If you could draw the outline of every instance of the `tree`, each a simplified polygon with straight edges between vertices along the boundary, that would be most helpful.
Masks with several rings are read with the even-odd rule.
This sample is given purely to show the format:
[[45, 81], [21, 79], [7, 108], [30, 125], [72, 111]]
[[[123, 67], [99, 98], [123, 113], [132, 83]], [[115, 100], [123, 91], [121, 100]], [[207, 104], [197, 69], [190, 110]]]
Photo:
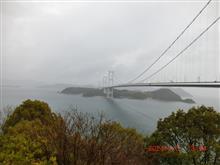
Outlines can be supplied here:
[[192, 107], [187, 113], [182, 110], [178, 110], [175, 114], [174, 111], [169, 117], [159, 120], [157, 125], [157, 129], [150, 137], [146, 138], [146, 147], [152, 146], [165, 146], [174, 147], [175, 151], [166, 150], [162, 152], [161, 147], [158, 152], [153, 152], [155, 153], [148, 152], [147, 156], [155, 156], [160, 157], [161, 162], [164, 164], [195, 164], [193, 165], [202, 164], [211, 164], [215, 165], [220, 164], [220, 113], [215, 111], [212, 107], [199, 106], [201, 107]]
[[42, 133], [46, 134], [46, 130], [42, 123], [36, 120], [32, 121], [22, 121], [18, 123], [13, 127], [8, 128], [7, 134], [1, 135], [0, 136], [0, 164], [11, 164], [18, 165], [22, 164], [26, 165], [33, 164], [48, 164], [55, 165], [56, 163], [56, 158], [54, 152], [54, 151], [46, 137]]
[[76, 109], [68, 112], [63, 116], [53, 113], [47, 104], [45, 102], [26, 100], [19, 106], [8, 116], [3, 126], [3, 131], [0, 137], [0, 164], [13, 164], [17, 165], [24, 164], [42, 164], [53, 165], [57, 164], [62, 165], [67, 165], [71, 164], [76, 165], [94, 165], [117, 164], [121, 165], [128, 164], [147, 164], [147, 160], [144, 156], [143, 144], [144, 140], [143, 135], [139, 134], [135, 129], [122, 127], [119, 123], [106, 120], [102, 114], [97, 118], [96, 118], [90, 114], [78, 112]]
[[34, 101], [30, 100], [26, 100], [19, 106], [15, 109], [13, 113], [9, 115], [5, 122], [3, 126], [3, 131], [8, 131], [6, 130], [10, 127], [12, 127], [22, 120], [26, 120], [30, 121], [32, 120], [39, 119], [43, 124], [47, 124], [56, 119], [56, 114], [52, 112], [50, 108], [47, 103], [41, 101], [35, 100]]
[[139, 134], [135, 129], [127, 128], [122, 127], [119, 123], [110, 121], [105, 119], [103, 115], [100, 115], [98, 119], [89, 114], [81, 113], [76, 110], [72, 110], [65, 115], [64, 119], [64, 123], [60, 123], [57, 128], [58, 136], [56, 141], [60, 144], [57, 149], [59, 152], [57, 159], [60, 164], [71, 164], [78, 165], [85, 164], [89, 165], [122, 164], [147, 164], [147, 160], [144, 156], [144, 148], [143, 150], [144, 139], [143, 135]]
[[47, 104], [43, 102], [35, 100], [35, 101], [30, 100], [26, 100], [19, 106], [10, 114], [8, 116], [5, 122], [2, 127], [3, 129], [3, 134], [1, 135], [0, 146], [0, 163], [7, 164], [56, 164], [56, 151], [50, 138], [48, 138], [48, 132], [56, 132], [51, 130], [55, 127], [51, 127], [58, 121], [59, 116], [51, 112], [51, 110]]
[[131, 128], [126, 128], [122, 127], [119, 123], [115, 122], [108, 122], [110, 123], [105, 123], [101, 125], [100, 131], [100, 135], [99, 139], [100, 141], [99, 146], [100, 144], [99, 152], [101, 156], [100, 159], [101, 160], [107, 164], [147, 164], [148, 160], [144, 157], [144, 138], [142, 134], [138, 133], [135, 129]]

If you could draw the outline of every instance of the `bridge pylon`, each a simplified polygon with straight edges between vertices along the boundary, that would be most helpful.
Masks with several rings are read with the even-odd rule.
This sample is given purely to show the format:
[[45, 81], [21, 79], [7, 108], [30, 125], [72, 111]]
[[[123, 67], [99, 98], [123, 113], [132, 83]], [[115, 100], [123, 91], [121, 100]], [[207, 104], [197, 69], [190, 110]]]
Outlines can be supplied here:
[[106, 89], [106, 97], [109, 98], [114, 98], [113, 93], [113, 88], [111, 87], [107, 88]]
[[111, 86], [113, 86], [114, 78], [114, 71], [108, 71], [108, 76], [104, 76], [103, 79], [103, 91], [107, 98], [114, 98], [114, 88]]

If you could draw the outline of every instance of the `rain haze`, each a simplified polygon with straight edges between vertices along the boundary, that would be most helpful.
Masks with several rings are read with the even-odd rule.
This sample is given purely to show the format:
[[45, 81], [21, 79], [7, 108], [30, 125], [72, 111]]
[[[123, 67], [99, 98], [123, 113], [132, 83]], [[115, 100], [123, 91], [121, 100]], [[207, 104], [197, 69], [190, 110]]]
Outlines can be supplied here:
[[[207, 2], [184, 2], [180, 1], [172, 2], [145, 2], [133, 3], [123, 2], [119, 3], [115, 2], [86, 2], [82, 3], [78, 2], [61, 3], [21, 2], [9, 2], [3, 3], [3, 31], [5, 32], [3, 38], [3, 80], [16, 80], [37, 81], [47, 83], [91, 84], [96, 85], [101, 79], [107, 70], [114, 70], [118, 81], [125, 82], [131, 79], [141, 72], [157, 58], [163, 50], [167, 47], [192, 19], [203, 6]], [[168, 53], [167, 57], [174, 55], [188, 43], [218, 16], [218, 6], [214, 1], [195, 23], [173, 50]], [[217, 44], [218, 36], [216, 32], [219, 27], [218, 23], [205, 37], [209, 38], [208, 42], [212, 53], [219, 53]], [[205, 67], [206, 73], [204, 76], [212, 80], [218, 78], [215, 71], [212, 76], [213, 68], [217, 70], [218, 60], [214, 59], [209, 60], [216, 65], [215, 68], [209, 67]], [[195, 45], [193, 53], [201, 53], [196, 48], [201, 47], [203, 40]], [[188, 79], [193, 76], [188, 74]], [[191, 53], [190, 49], [187, 53]]]
[[220, 165], [220, 0], [0, 0], [0, 164], [11, 164], [15, 165], [30, 164], [76, 165], [80, 164], [95, 165], [126, 165], [167, 164]]
[[[155, 128], [158, 119], [166, 116], [180, 108], [186, 110], [195, 105], [203, 105], [213, 106], [219, 111], [219, 103], [220, 93], [218, 88], [181, 88], [188, 94], [186, 99], [192, 99], [192, 103], [187, 103], [180, 99], [168, 102], [148, 99], [144, 100], [120, 99], [115, 97], [112, 102], [106, 99], [107, 95], [96, 96], [89, 98], [79, 95], [66, 95], [62, 92], [68, 87], [103, 87], [103, 77], [110, 71], [114, 71], [114, 84], [126, 83], [136, 77], [152, 64], [189, 24], [209, 1], [93, 1], [13, 1], [8, 0], [1, 3], [2, 22], [1, 79], [2, 84], [1, 89], [1, 108], [10, 105], [16, 106], [26, 99], [37, 99], [45, 101], [57, 112], [71, 105], [79, 105], [81, 112], [95, 112], [103, 110], [112, 118], [121, 122], [127, 126], [150, 132]], [[219, 1], [212, 1], [184, 33], [157, 63], [149, 70], [134, 82], [205, 82], [209, 81], [219, 83], [220, 79], [219, 21], [210, 26], [219, 16]], [[208, 30], [175, 60], [148, 80], [147, 78], [174, 58], [209, 26]], [[159, 88], [145, 88], [138, 88], [139, 91], [154, 90]], [[49, 86], [61, 85], [62, 88], [52, 90]], [[145, 128], [146, 120], [150, 126]], [[177, 88], [169, 88], [168, 91], [174, 90]], [[135, 88], [125, 88], [130, 90]]]

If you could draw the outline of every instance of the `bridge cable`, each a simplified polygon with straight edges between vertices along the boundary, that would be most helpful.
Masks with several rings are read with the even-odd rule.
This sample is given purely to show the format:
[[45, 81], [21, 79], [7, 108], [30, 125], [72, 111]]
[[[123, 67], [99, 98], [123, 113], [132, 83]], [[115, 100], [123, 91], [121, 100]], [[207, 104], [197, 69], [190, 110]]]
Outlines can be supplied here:
[[179, 53], [172, 59], [167, 63], [155, 72], [146, 78], [141, 81], [142, 82], [143, 82], [149, 79], [154, 76], [169, 65], [171, 63], [178, 57], [183, 53], [191, 46], [201, 37], [215, 24], [219, 21], [220, 17], [216, 18], [218, 19], [214, 19], [216, 20], [208, 26], [202, 33], [201, 32], [199, 36], [198, 36], [189, 44]]
[[213, 0], [209, 0], [206, 4], [193, 19], [185, 28], [172, 43], [168, 46], [156, 60], [147, 68], [145, 70], [132, 80], [127, 83], [131, 83], [133, 82], [139, 78], [144, 74], [151, 68], [152, 68], [152, 66], [158, 62], [166, 53], [176, 42], [186, 31], [193, 23], [201, 14], [206, 8], [210, 3]]

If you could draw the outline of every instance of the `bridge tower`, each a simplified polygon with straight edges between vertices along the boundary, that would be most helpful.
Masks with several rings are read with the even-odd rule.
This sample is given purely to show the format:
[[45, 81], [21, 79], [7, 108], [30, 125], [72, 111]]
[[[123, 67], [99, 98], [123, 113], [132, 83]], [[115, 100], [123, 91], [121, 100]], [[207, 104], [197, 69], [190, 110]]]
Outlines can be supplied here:
[[113, 86], [114, 80], [114, 71], [108, 71], [108, 75], [103, 77], [103, 86], [104, 94], [106, 94], [106, 97], [109, 98], [113, 98], [114, 94], [113, 96], [113, 91], [114, 91], [113, 87], [110, 86]]
[[103, 91], [105, 95], [107, 92], [107, 87], [106, 89], [108, 82], [107, 83], [108, 79], [108, 78], [109, 77], [105, 76], [103, 78]]

